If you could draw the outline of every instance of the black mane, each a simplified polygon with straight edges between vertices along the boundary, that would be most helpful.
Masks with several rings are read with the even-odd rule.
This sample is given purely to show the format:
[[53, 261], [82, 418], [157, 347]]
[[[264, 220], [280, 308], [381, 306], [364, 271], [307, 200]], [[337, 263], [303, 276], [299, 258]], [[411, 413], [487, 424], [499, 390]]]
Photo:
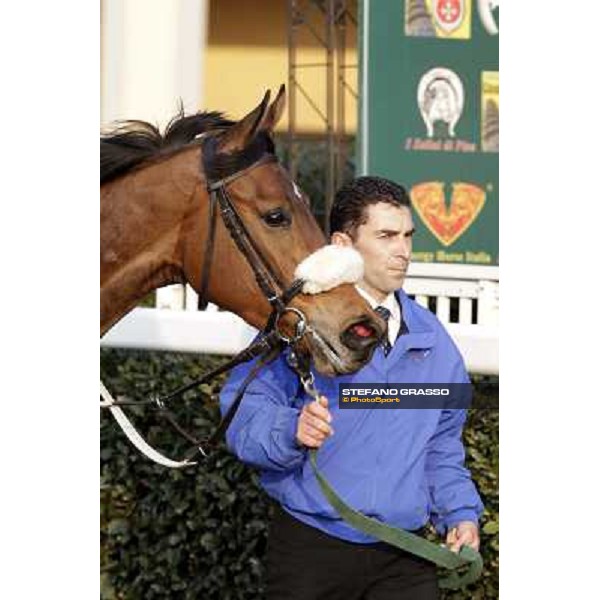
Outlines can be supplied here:
[[219, 112], [203, 112], [185, 116], [182, 109], [167, 125], [164, 134], [160, 133], [159, 129], [151, 124], [140, 120], [130, 120], [119, 122], [117, 129], [100, 137], [100, 185], [128, 172], [136, 166], [146, 160], [175, 152], [193, 141], [198, 134], [212, 130], [230, 127], [235, 122], [226, 118]]

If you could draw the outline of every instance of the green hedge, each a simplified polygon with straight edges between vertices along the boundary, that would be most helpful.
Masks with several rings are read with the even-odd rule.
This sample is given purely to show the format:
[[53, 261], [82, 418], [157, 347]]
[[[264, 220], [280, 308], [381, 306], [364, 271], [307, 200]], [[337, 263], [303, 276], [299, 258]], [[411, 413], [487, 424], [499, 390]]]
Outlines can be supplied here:
[[[239, 462], [222, 445], [196, 468], [180, 471], [166, 469], [152, 463], [134, 449], [106, 411], [101, 412], [101, 596], [104, 600], [119, 599], [252, 599], [264, 597], [263, 566], [268, 521], [271, 509], [269, 500], [259, 487], [257, 473]], [[483, 578], [468, 591], [445, 594], [449, 600], [498, 598], [498, 415], [497, 411], [473, 410], [465, 434], [469, 465], [486, 506], [482, 537], [482, 547], [486, 568]], [[114, 394], [139, 399], [155, 392], [164, 393], [196, 378], [224, 359], [171, 353], [136, 352], [112, 349], [101, 351], [101, 374], [106, 385]], [[211, 387], [204, 387], [201, 394], [190, 392], [174, 406], [180, 421], [202, 438], [213, 431], [219, 416], [216, 395], [223, 379]], [[127, 411], [151, 443], [172, 457], [180, 457], [190, 447], [152, 410], [135, 408]]]

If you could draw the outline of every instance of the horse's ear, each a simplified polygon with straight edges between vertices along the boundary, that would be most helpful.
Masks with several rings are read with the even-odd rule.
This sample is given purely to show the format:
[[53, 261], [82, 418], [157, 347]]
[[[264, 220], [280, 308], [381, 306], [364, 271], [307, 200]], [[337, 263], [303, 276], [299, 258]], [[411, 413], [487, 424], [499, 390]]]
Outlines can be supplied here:
[[252, 111], [234, 125], [229, 128], [221, 138], [217, 147], [217, 152], [229, 152], [243, 149], [248, 143], [256, 132], [265, 127], [263, 125], [268, 113], [267, 109], [270, 97], [270, 90], [267, 91], [260, 104]]
[[266, 116], [261, 128], [272, 132], [279, 121], [285, 108], [286, 99], [285, 86], [283, 83], [279, 89], [277, 96], [269, 108]]

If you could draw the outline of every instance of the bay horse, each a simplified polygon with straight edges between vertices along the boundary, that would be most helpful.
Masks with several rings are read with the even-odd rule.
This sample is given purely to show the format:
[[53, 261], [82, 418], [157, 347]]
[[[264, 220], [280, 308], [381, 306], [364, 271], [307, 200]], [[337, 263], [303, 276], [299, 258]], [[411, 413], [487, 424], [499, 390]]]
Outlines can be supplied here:
[[[127, 121], [101, 139], [101, 336], [152, 291], [168, 284], [189, 283], [195, 291], [223, 309], [233, 312], [258, 329], [263, 329], [273, 309], [229, 225], [210, 208], [209, 175], [222, 174], [217, 186], [225, 189], [238, 223], [257, 255], [269, 269], [280, 294], [293, 282], [296, 267], [327, 242], [310, 210], [307, 199], [276, 159], [272, 133], [285, 107], [284, 85], [271, 105], [269, 90], [257, 107], [236, 123], [213, 111], [173, 118], [162, 135], [156, 127], [142, 121]], [[299, 292], [288, 303], [303, 314], [316, 336], [302, 338], [299, 351], [312, 357], [315, 368], [325, 376], [355, 372], [368, 361], [386, 326], [351, 285], [347, 283], [314, 295]], [[282, 331], [293, 332], [294, 315], [288, 312], [281, 321]], [[208, 147], [212, 155], [207, 163]]]

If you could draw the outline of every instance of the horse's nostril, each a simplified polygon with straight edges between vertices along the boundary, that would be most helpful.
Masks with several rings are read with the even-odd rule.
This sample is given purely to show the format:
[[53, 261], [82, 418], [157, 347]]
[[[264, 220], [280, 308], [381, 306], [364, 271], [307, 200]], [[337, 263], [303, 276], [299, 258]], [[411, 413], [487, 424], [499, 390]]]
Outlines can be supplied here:
[[360, 338], [367, 338], [375, 336], [376, 334], [375, 330], [369, 325], [363, 322], [354, 325], [350, 327], [350, 331], [354, 334]]
[[341, 335], [341, 342], [347, 347], [355, 351], [364, 351], [375, 345], [378, 339], [378, 332], [371, 321], [367, 319], [354, 324], [347, 328]]

